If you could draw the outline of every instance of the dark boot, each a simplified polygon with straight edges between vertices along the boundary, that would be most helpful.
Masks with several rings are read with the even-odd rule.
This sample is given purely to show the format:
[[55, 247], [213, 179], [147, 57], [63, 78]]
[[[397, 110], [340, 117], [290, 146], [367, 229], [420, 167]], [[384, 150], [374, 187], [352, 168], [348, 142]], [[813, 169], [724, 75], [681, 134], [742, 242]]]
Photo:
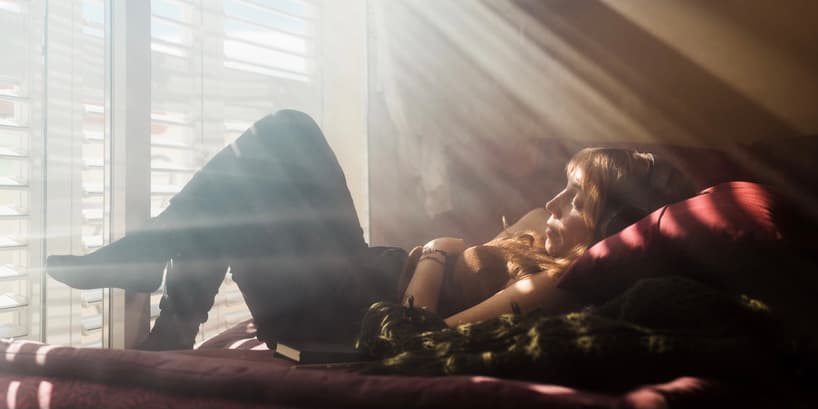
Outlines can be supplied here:
[[131, 233], [122, 238], [87, 255], [80, 256], [66, 255], [53, 255], [48, 257], [46, 263], [46, 271], [53, 278], [74, 288], [85, 289], [114, 287], [139, 292], [153, 292], [160, 286], [165, 265], [175, 251], [170, 233], [161, 229], [153, 228]]
[[[74, 288], [84, 289], [114, 287], [139, 292], [152, 292], [160, 286], [164, 269], [169, 259], [175, 256], [183, 249], [192, 249], [198, 245], [191, 236], [203, 237], [209, 230], [215, 237], [228, 228], [240, 229], [242, 225], [251, 226], [259, 222], [253, 217], [251, 202], [264, 202], [264, 197], [259, 198], [257, 191], [265, 185], [253, 178], [243, 164], [247, 159], [239, 156], [233, 148], [227, 147], [213, 157], [186, 185], [171, 201], [170, 205], [163, 213], [149, 221], [145, 229], [133, 233], [90, 254], [82, 256], [63, 255], [49, 256], [46, 265], [46, 272], [55, 279]], [[260, 137], [249, 131], [240, 144], [244, 149], [255, 154], [261, 150]], [[223, 237], [218, 239], [227, 242]]]

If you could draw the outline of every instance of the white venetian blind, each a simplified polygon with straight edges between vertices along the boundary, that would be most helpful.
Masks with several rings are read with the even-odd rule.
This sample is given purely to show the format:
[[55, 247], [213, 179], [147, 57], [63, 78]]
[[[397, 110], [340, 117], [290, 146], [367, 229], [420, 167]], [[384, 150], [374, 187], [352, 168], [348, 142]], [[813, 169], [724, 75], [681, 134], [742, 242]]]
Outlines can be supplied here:
[[[83, 87], [87, 94], [83, 95], [82, 112], [82, 173], [83, 195], [81, 202], [81, 239], [84, 251], [94, 251], [107, 241], [107, 231], [104, 220], [107, 215], [107, 205], [104, 193], [105, 175], [108, 170], [104, 163], [105, 111], [104, 101], [105, 95], [105, 78], [104, 67], [106, 63], [104, 49], [105, 17], [105, 7], [104, 0], [83, 0], [81, 4], [82, 10], [81, 30], [83, 43], [88, 44], [86, 53], [88, 78], [91, 83]], [[81, 291], [81, 341], [83, 346], [94, 347], [101, 347], [103, 340], [102, 333], [104, 316], [103, 311], [103, 289]]]
[[[320, 70], [317, 64], [319, 10], [315, 2], [301, 0], [152, 0], [152, 93], [151, 214], [156, 215], [168, 205], [170, 199], [213, 154], [237, 137], [256, 120], [279, 109], [288, 108], [303, 110], [320, 120], [321, 92]], [[201, 327], [200, 339], [211, 336], [250, 317], [240, 293], [228, 273], [207, 320]], [[151, 314], [156, 318], [161, 290], [152, 296]]]
[[[102, 246], [107, 241], [107, 229], [104, 220], [107, 215], [105, 176], [109, 169], [105, 161], [105, 132], [106, 57], [105, 48], [105, 0], [73, 0], [48, 3], [47, 33], [47, 130], [45, 149], [47, 153], [46, 167], [47, 211], [48, 253], [86, 254]], [[91, 347], [103, 347], [103, 290], [71, 290], [49, 278], [46, 296], [46, 342]]]
[[31, 287], [28, 270], [36, 256], [29, 246], [29, 233], [32, 228], [32, 220], [31, 191], [30, 179], [32, 166], [31, 141], [37, 134], [38, 124], [31, 114], [34, 107], [39, 101], [34, 84], [42, 67], [37, 56], [42, 34], [42, 24], [32, 24], [37, 17], [26, 1], [12, 1], [0, 0], [0, 47], [5, 55], [0, 60], [0, 337], [28, 336], [31, 331], [30, 309]]
[[102, 342], [102, 291], [74, 291], [49, 279], [42, 294], [41, 270], [46, 252], [82, 254], [99, 246], [102, 242], [104, 229], [101, 222], [104, 203], [102, 196], [104, 167], [103, 156], [105, 68], [104, 47], [104, 0], [69, 0], [47, 4], [46, 0], [0, 0], [0, 47], [4, 54], [0, 61], [0, 335], [45, 340], [49, 342], [82, 346], [100, 346]]

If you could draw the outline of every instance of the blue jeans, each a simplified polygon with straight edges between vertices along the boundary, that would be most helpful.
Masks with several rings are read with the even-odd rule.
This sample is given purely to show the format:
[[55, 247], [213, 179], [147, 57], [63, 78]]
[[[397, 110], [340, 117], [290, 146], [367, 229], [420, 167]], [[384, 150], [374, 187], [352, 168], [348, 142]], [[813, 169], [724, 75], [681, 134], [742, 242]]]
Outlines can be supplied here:
[[166, 293], [161, 305], [161, 314], [154, 331], [161, 330], [161, 321], [171, 314], [177, 319], [196, 325], [204, 321], [228, 267], [240, 289], [256, 324], [259, 339], [271, 343], [280, 337], [309, 339], [316, 341], [352, 341], [360, 318], [372, 301], [396, 299], [398, 276], [406, 255], [401, 249], [367, 247], [341, 167], [315, 121], [303, 112], [283, 110], [259, 120], [233, 143], [216, 154], [171, 201], [167, 210], [158, 218], [162, 227], [174, 233], [175, 257], [166, 277]]

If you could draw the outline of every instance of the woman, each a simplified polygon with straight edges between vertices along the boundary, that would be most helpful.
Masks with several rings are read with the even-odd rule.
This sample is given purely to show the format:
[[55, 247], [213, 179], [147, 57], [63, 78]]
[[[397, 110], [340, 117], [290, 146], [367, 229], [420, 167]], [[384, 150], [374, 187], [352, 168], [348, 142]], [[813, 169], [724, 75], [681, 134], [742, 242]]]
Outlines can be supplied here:
[[[52, 277], [75, 288], [119, 287], [134, 291], [152, 291], [159, 287], [167, 264], [166, 294], [161, 303], [161, 314], [142, 349], [189, 349], [200, 324], [204, 320], [228, 268], [243, 294], [255, 322], [259, 339], [270, 344], [281, 336], [319, 340], [351, 341], [365, 308], [374, 301], [392, 299], [406, 253], [367, 247], [341, 168], [315, 121], [302, 112], [283, 110], [262, 119], [229, 146], [220, 151], [173, 199], [169, 207], [140, 230], [86, 256], [49, 256], [46, 270]], [[449, 325], [485, 319], [510, 311], [514, 304], [525, 310], [541, 307], [557, 312], [574, 307], [572, 296], [554, 288], [554, 275], [595, 241], [665, 203], [682, 198], [690, 191], [676, 188], [675, 176], [657, 185], [658, 175], [678, 175], [658, 171], [651, 155], [616, 149], [592, 149], [579, 152], [568, 165], [568, 185], [542, 209], [534, 210], [484, 246], [467, 249], [462, 239], [438, 238], [413, 251], [401, 282], [405, 302], [450, 315], [445, 322]], [[494, 254], [495, 268], [476, 268], [471, 261], [485, 252]]]
[[[483, 320], [512, 312], [512, 308], [520, 308], [520, 313], [540, 309], [546, 314], [565, 313], [581, 307], [574, 294], [557, 288], [556, 281], [561, 272], [592, 244], [636, 221], [662, 205], [681, 200], [695, 193], [691, 183], [674, 168], [656, 165], [652, 155], [625, 149], [603, 148], [589, 148], [576, 153], [567, 166], [567, 185], [544, 208], [534, 209], [487, 244], [467, 249], [462, 239], [440, 238], [412, 251], [409, 266], [414, 271], [404, 293], [404, 305], [411, 298], [414, 305], [442, 314], [448, 326]], [[447, 281], [444, 273], [448, 263], [454, 263], [449, 269], [451, 276]]]

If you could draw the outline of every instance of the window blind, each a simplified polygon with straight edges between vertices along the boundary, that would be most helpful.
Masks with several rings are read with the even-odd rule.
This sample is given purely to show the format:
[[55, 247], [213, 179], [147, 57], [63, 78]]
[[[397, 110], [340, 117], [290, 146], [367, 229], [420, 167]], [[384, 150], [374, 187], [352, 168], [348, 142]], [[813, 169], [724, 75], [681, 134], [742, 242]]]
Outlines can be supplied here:
[[[86, 77], [93, 82], [84, 86], [83, 91], [88, 94], [83, 95], [81, 136], [82, 144], [82, 181], [85, 195], [81, 199], [81, 239], [84, 253], [99, 249], [107, 240], [107, 230], [104, 221], [107, 214], [107, 205], [104, 193], [105, 176], [108, 169], [105, 165], [105, 140], [105, 80], [104, 67], [106, 63], [104, 50], [105, 16], [105, 0], [83, 0], [81, 4], [81, 42], [87, 45], [84, 59], [88, 64]], [[102, 347], [103, 338], [102, 333], [104, 315], [103, 310], [103, 289], [81, 291], [81, 314], [82, 330], [81, 345], [89, 347]]]
[[[110, 171], [105, 161], [106, 138], [105, 127], [106, 62], [105, 43], [105, 0], [73, 0], [61, 2], [48, 2], [46, 57], [46, 78], [48, 99], [46, 109], [47, 134], [43, 148], [45, 155], [47, 201], [38, 205], [46, 207], [47, 221], [46, 227], [47, 253], [85, 254], [95, 250], [107, 242], [107, 229], [104, 221], [108, 214], [106, 196], [105, 174]], [[88, 347], [103, 347], [103, 290], [73, 290], [48, 278], [46, 290], [46, 332], [46, 342]]]
[[38, 124], [31, 111], [38, 104], [35, 83], [38, 78], [37, 70], [42, 68], [34, 54], [38, 51], [42, 25], [33, 22], [39, 17], [26, 1], [16, 1], [0, 0], [0, 45], [5, 55], [0, 61], [0, 337], [16, 337], [29, 336], [32, 330], [31, 314], [31, 281], [28, 274], [35, 251], [29, 245], [29, 231], [33, 226], [31, 200], [31, 169], [36, 158], [30, 151], [31, 141], [36, 135]]
[[[84, 346], [103, 346], [104, 290], [76, 291], [49, 279], [43, 284], [40, 280], [45, 254], [84, 254], [109, 242], [110, 194], [106, 179], [111, 167], [105, 160], [108, 143], [105, 128], [106, 57], [105, 52], [105, 0], [0, 0], [0, 46], [9, 57], [0, 59], [0, 336], [24, 337], [53, 343]], [[321, 121], [322, 75], [318, 64], [320, 8], [316, 2], [301, 0], [152, 0], [151, 162], [151, 215], [158, 214], [207, 159], [264, 115], [286, 107], [306, 111]], [[228, 274], [207, 323], [202, 326], [201, 337], [209, 336], [249, 317], [241, 295]], [[160, 292], [152, 297], [151, 314], [156, 317]]]
[[[102, 291], [73, 291], [50, 280], [43, 288], [40, 273], [46, 252], [81, 254], [102, 245], [104, 229], [101, 222], [105, 204], [101, 194], [105, 169], [102, 152], [104, 129], [104, 0], [76, 0], [50, 3], [46, 13], [46, 0], [0, 0], [0, 47], [6, 55], [0, 62], [0, 336], [22, 337], [81, 346], [101, 346]], [[57, 175], [49, 181], [47, 175]]]

